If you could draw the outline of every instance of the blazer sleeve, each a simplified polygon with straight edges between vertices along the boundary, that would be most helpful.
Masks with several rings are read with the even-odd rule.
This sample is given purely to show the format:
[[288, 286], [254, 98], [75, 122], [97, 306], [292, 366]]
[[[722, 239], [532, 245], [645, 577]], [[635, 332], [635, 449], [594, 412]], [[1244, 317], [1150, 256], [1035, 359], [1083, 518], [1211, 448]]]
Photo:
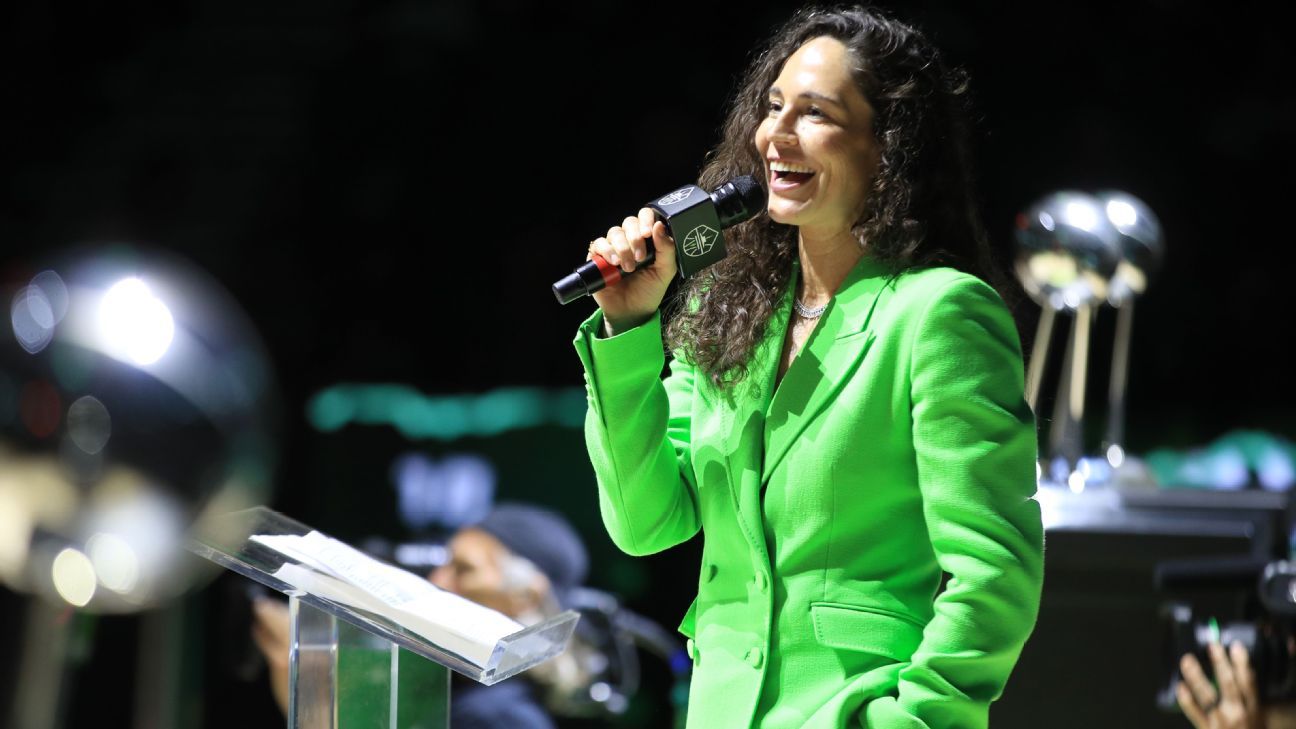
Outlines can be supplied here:
[[934, 614], [911, 661], [899, 674], [898, 696], [868, 709], [868, 725], [891, 727], [987, 727], [989, 703], [999, 697], [1037, 617], [1043, 570], [1043, 530], [1038, 503], [1032, 499], [1036, 489], [1037, 441], [1033, 414], [1024, 400], [1021, 350], [1014, 323], [998, 295], [982, 281], [966, 276], [954, 280], [929, 299], [914, 331], [910, 369], [913, 438], [924, 517], [936, 559], [950, 580], [934, 601]]
[[665, 359], [659, 313], [640, 326], [607, 339], [597, 337], [603, 326], [601, 311], [597, 312], [582, 324], [574, 344], [584, 365], [589, 404], [585, 424], [586, 445], [597, 479], [601, 517], [612, 540], [622, 550], [633, 555], [651, 554], [688, 540], [700, 530], [696, 484], [689, 455], [690, 415], [695, 370], [679, 356], [672, 360], [670, 373], [663, 383], [661, 375]]

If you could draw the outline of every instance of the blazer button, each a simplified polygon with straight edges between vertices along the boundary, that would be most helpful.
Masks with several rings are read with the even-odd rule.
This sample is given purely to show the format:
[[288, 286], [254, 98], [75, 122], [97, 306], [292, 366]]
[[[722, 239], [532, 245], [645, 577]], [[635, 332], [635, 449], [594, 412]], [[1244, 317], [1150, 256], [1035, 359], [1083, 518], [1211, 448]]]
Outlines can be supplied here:
[[763, 665], [763, 653], [760, 648], [752, 648], [747, 651], [745, 658], [751, 667], [758, 669]]
[[713, 563], [707, 565], [705, 569], [705, 582], [711, 582], [716, 578], [718, 571], [717, 566]]
[[755, 576], [755, 584], [758, 591], [764, 593], [768, 587], [768, 578], [764, 572], [757, 572]]

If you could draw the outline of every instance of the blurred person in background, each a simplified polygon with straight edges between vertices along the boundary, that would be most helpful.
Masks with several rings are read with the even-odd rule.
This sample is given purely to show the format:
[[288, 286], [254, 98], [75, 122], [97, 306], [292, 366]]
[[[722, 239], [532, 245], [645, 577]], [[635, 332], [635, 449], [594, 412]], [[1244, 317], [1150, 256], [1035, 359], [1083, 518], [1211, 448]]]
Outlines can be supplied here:
[[[504, 503], [497, 505], [482, 522], [458, 530], [448, 543], [449, 560], [426, 576], [436, 586], [500, 612], [527, 626], [540, 622], [562, 611], [567, 592], [581, 585], [588, 571], [588, 554], [578, 535], [565, 519], [553, 511], [529, 505]], [[564, 696], [584, 690], [589, 677], [584, 659], [587, 655], [575, 639], [566, 652], [520, 675], [489, 687], [451, 672], [450, 726], [460, 729], [514, 728], [519, 729], [552, 729], [555, 725], [547, 706], [561, 703]], [[287, 714], [290, 633], [287, 606], [281, 601], [265, 598], [254, 604], [253, 638], [269, 665], [271, 689], [280, 708]]]

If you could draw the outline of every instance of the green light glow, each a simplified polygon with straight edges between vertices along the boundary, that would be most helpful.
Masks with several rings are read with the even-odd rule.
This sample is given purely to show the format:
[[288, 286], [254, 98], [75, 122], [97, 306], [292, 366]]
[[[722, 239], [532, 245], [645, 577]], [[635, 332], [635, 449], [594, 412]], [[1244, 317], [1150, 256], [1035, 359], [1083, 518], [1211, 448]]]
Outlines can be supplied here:
[[407, 385], [395, 384], [341, 384], [319, 391], [308, 401], [306, 409], [309, 422], [319, 431], [334, 432], [350, 424], [365, 425], [389, 425], [410, 440], [450, 440], [470, 436], [494, 436], [511, 430], [548, 425], [577, 428], [583, 424], [586, 408], [586, 396], [583, 388], [557, 388], [520, 387], [502, 388], [481, 394], [434, 396], [426, 395]]

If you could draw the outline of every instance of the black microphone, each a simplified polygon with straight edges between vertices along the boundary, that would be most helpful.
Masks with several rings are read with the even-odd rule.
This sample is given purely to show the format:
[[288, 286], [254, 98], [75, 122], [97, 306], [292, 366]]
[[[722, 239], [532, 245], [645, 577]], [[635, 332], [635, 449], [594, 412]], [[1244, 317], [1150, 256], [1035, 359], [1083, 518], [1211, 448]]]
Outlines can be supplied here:
[[[678, 268], [682, 277], [687, 278], [698, 271], [722, 259], [727, 255], [722, 230], [747, 220], [765, 208], [766, 192], [753, 177], [744, 175], [728, 181], [709, 194], [695, 185], [685, 186], [644, 205], [655, 211], [657, 219], [664, 222], [675, 242]], [[620, 282], [622, 270], [596, 255], [572, 273], [552, 285], [554, 295], [562, 305]], [[649, 265], [655, 260], [655, 250], [649, 240], [645, 259], [637, 265], [636, 271]]]

